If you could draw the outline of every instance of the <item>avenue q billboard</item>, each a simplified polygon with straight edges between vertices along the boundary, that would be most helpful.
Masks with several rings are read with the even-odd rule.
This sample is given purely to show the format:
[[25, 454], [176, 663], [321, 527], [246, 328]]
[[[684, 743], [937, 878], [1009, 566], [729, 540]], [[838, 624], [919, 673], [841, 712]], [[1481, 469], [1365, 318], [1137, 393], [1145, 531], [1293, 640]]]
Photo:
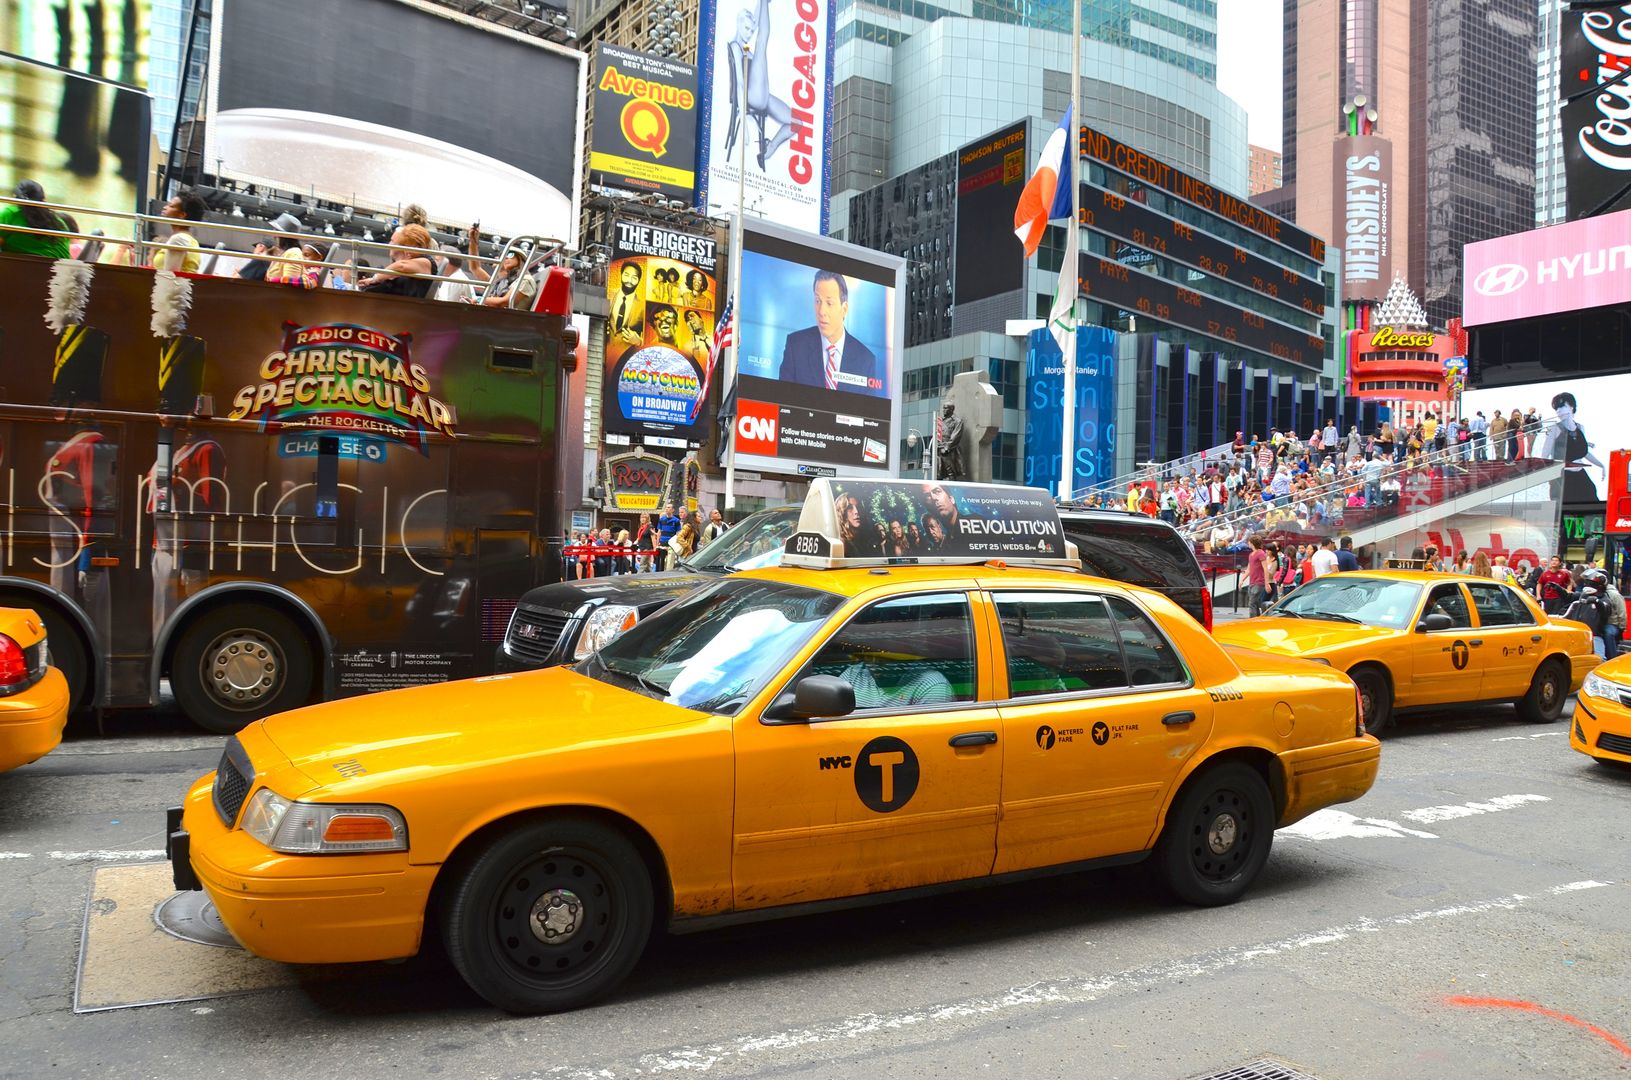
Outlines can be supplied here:
[[899, 389], [904, 350], [905, 259], [747, 218], [743, 236], [740, 315], [737, 328], [736, 417], [733, 427], [737, 465], [755, 470], [796, 475], [894, 475], [901, 396]]
[[1464, 251], [1463, 324], [1468, 327], [1603, 306], [1631, 301], [1631, 209], [1465, 245]]
[[702, 101], [698, 157], [699, 204], [709, 216], [736, 211], [741, 184], [747, 213], [811, 233], [827, 232], [831, 169], [834, 0], [731, 0], [702, 0], [699, 35]]
[[[578, 247], [587, 61], [584, 54], [417, 0], [213, 0], [205, 159], [232, 177], [347, 205], [384, 211], [419, 202], [438, 220], [479, 221], [489, 233], [545, 235]], [[458, 77], [449, 73], [502, 73], [502, 79]]]
[[1390, 243], [1390, 194], [1393, 150], [1388, 140], [1372, 135], [1338, 139], [1335, 145], [1336, 160], [1333, 175], [1335, 180], [1334, 205], [1337, 209], [1336, 240], [1343, 252], [1343, 283], [1341, 292], [1344, 300], [1382, 301], [1390, 285], [1392, 273]]
[[591, 132], [590, 183], [635, 192], [655, 192], [690, 204], [694, 193], [697, 110], [695, 67], [674, 59], [640, 53], [603, 43], [597, 46], [594, 92], [594, 120]]

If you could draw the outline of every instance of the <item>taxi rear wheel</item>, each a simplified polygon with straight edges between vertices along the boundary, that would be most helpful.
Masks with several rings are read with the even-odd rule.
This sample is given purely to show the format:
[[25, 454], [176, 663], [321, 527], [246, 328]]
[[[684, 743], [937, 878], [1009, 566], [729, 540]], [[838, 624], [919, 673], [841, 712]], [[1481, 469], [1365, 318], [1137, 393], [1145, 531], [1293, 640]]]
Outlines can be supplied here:
[[1354, 669], [1348, 673], [1358, 689], [1366, 730], [1371, 735], [1379, 736], [1392, 724], [1393, 700], [1391, 684], [1386, 674], [1379, 668], [1366, 666]]
[[1248, 765], [1230, 762], [1210, 767], [1192, 781], [1174, 805], [1159, 844], [1156, 864], [1169, 889], [1180, 899], [1201, 906], [1218, 906], [1239, 900], [1267, 860], [1272, 843], [1274, 820], [1272, 799], [1264, 779]]
[[593, 822], [563, 819], [525, 824], [492, 840], [465, 867], [442, 912], [442, 937], [452, 964], [473, 990], [492, 1004], [509, 1012], [526, 1015], [562, 1011], [582, 1006], [616, 988], [635, 966], [649, 937], [653, 915], [653, 893], [648, 871], [634, 846], [615, 830]]
[[1562, 662], [1554, 658], [1543, 663], [1537, 671], [1526, 695], [1517, 702], [1519, 718], [1528, 723], [1552, 723], [1559, 719], [1569, 688], [1569, 675]]

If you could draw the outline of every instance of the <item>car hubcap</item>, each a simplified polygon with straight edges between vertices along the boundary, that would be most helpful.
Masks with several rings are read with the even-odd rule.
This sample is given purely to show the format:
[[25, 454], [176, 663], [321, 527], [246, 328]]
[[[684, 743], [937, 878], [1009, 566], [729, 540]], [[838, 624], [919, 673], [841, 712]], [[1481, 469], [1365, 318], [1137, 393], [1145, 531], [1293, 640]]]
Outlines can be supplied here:
[[1224, 855], [1233, 847], [1238, 829], [1235, 820], [1231, 815], [1224, 814], [1216, 817], [1207, 833], [1208, 846], [1214, 855]]
[[1558, 696], [1558, 682], [1555, 675], [1549, 675], [1544, 680], [1541, 690], [1541, 702], [1543, 707], [1550, 708], [1556, 703]]
[[253, 710], [274, 696], [280, 684], [284, 667], [284, 659], [277, 641], [253, 629], [239, 628], [222, 633], [205, 649], [201, 663], [204, 685], [217, 702], [228, 709]]
[[1241, 793], [1227, 789], [1216, 792], [1202, 804], [1193, 824], [1191, 850], [1194, 869], [1203, 880], [1219, 883], [1227, 881], [1239, 872], [1245, 862], [1251, 846], [1251, 821], [1248, 802]]
[[555, 851], [532, 858], [514, 872], [497, 897], [493, 923], [500, 952], [517, 970], [536, 980], [554, 981], [575, 976], [601, 958], [614, 930], [615, 895], [596, 858], [588, 852]]

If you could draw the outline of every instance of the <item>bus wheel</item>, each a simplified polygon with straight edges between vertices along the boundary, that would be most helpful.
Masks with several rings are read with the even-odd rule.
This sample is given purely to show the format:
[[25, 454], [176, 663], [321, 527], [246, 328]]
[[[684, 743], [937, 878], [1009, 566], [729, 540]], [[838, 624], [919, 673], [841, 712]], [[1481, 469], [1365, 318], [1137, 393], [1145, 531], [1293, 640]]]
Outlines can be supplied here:
[[256, 604], [234, 604], [210, 610], [189, 623], [179, 636], [170, 664], [171, 686], [180, 707], [191, 720], [211, 732], [233, 734], [256, 719], [307, 704], [313, 687], [314, 663], [307, 636], [293, 620], [276, 609]]

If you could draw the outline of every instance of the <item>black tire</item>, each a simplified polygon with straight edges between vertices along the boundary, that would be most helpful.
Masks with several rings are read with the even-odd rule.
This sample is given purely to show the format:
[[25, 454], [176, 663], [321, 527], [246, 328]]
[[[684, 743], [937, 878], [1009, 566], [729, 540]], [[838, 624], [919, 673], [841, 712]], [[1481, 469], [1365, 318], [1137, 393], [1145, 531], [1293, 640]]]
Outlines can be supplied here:
[[170, 663], [170, 683], [181, 710], [198, 725], [215, 733], [232, 734], [257, 719], [307, 704], [312, 694], [315, 667], [313, 650], [303, 629], [291, 618], [275, 608], [258, 604], [232, 604], [208, 611], [186, 624], [180, 633]]
[[1527, 694], [1516, 702], [1518, 715], [1523, 722], [1539, 724], [1556, 722], [1560, 717], [1569, 692], [1570, 674], [1562, 661], [1554, 657], [1543, 662], [1537, 670]]
[[1382, 669], [1372, 666], [1362, 666], [1347, 673], [1358, 688], [1367, 733], [1378, 737], [1393, 724], [1393, 696], [1390, 678]]
[[635, 847], [616, 829], [576, 818], [529, 822], [495, 838], [459, 868], [441, 910], [441, 932], [446, 951], [456, 970], [476, 993], [498, 1008], [523, 1016], [580, 1008], [615, 989], [635, 967], [650, 936], [654, 908], [651, 878]]
[[1157, 849], [1155, 863], [1166, 885], [1178, 899], [1200, 906], [1217, 906], [1232, 903], [1242, 897], [1266, 862], [1272, 845], [1274, 816], [1271, 795], [1261, 775], [1245, 764], [1231, 762], [1207, 767], [1190, 782], [1171, 809]]

